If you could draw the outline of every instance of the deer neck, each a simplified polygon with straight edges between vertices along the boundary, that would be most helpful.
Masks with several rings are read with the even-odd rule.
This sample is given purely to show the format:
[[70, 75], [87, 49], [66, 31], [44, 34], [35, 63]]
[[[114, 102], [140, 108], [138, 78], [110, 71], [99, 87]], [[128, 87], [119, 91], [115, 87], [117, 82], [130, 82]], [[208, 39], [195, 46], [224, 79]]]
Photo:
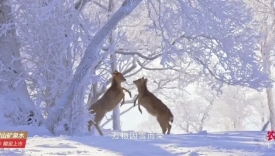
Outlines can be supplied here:
[[148, 92], [147, 86], [145, 85], [141, 85], [143, 86], [138, 87], [138, 90], [139, 94], [143, 95], [144, 94], [147, 92]]
[[112, 81], [111, 87], [109, 88], [121, 88], [121, 83], [116, 81], [114, 78]]

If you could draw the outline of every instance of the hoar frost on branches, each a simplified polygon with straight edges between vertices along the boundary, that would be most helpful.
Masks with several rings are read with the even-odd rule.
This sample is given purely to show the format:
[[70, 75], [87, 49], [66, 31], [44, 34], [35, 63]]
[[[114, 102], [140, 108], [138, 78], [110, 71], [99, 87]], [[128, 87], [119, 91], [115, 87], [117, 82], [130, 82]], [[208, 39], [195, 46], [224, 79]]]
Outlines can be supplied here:
[[36, 119], [38, 113], [35, 108], [33, 102], [30, 98], [25, 81], [27, 76], [26, 77], [25, 71], [22, 65], [22, 62], [19, 50], [20, 46], [17, 39], [15, 19], [10, 1], [2, 0], [0, 3], [0, 56], [1, 54], [0, 61], [0, 110], [1, 114], [0, 118], [4, 117], [10, 119], [11, 123], [24, 125], [27, 124], [40, 124], [40, 119]]
[[73, 98], [76, 94], [79, 87], [79, 84], [81, 84], [86, 76], [87, 72], [91, 69], [92, 71], [98, 63], [101, 57], [98, 55], [101, 47], [108, 36], [115, 27], [120, 21], [121, 20], [132, 12], [141, 1], [142, 0], [125, 0], [121, 7], [114, 14], [110, 19], [95, 35], [91, 40], [85, 51], [83, 58], [80, 63], [75, 72], [73, 78], [71, 82], [68, 86], [64, 93], [58, 101], [58, 104], [52, 108], [52, 110], [49, 115], [46, 123], [46, 127], [52, 132], [54, 133], [55, 131], [55, 125], [59, 122], [61, 117], [63, 114], [64, 109], [66, 109], [73, 100]]
[[[41, 107], [44, 115], [48, 115], [48, 109], [56, 105], [56, 101], [62, 94], [64, 90], [71, 80], [77, 61], [82, 57], [83, 47], [87, 45], [88, 40], [84, 33], [88, 33], [89, 31], [84, 29], [87, 23], [84, 23], [85, 19], [82, 19], [78, 12], [72, 7], [74, 3], [70, 0], [54, 1], [46, 4], [40, 1], [24, 0], [25, 3], [19, 2], [21, 11], [23, 13], [18, 15], [18, 33], [24, 46], [22, 50], [24, 58], [24, 62], [27, 66], [29, 73], [29, 79], [31, 83], [29, 85], [37, 105]], [[82, 28], [78, 25], [82, 24]], [[79, 41], [81, 38], [81, 44]], [[59, 17], [61, 15], [64, 17]]]
[[[88, 38], [87, 34], [91, 34], [91, 30], [86, 27], [88, 24], [86, 19], [75, 9], [74, 0], [47, 1], [25, 0], [21, 0], [19, 1], [9, 1], [9, 3], [14, 9], [13, 13], [15, 26], [17, 35], [16, 37], [20, 44], [20, 49], [21, 59], [24, 65], [22, 68], [25, 68], [26, 72], [24, 75], [27, 82], [29, 92], [34, 103], [40, 110], [37, 114], [42, 116], [47, 117], [51, 108], [57, 104], [57, 99], [59, 99], [68, 85], [72, 78], [75, 67], [82, 56], [84, 47], [86, 47], [88, 43]], [[75, 96], [75, 98], [69, 107], [65, 109], [64, 114], [62, 115], [64, 123], [70, 127], [70, 133], [81, 128], [86, 129], [86, 125], [83, 121], [93, 118], [84, 105], [84, 93], [85, 87], [81, 87]], [[91, 79], [95, 80], [93, 75]], [[85, 82], [84, 85], [91, 82]], [[25, 104], [21, 104], [22, 108]]]
[[242, 1], [238, 0], [231, 1], [221, 0], [199, 0], [186, 2], [181, 0], [174, 0], [164, 6], [163, 3], [155, 2], [159, 7], [151, 7], [153, 8], [150, 16], [155, 23], [155, 30], [163, 37], [162, 44], [164, 45], [162, 63], [168, 66], [176, 56], [187, 62], [190, 58], [195, 61], [201, 66], [200, 75], [214, 78], [215, 81], [212, 81], [212, 86], [218, 89], [225, 83], [231, 85], [237, 85], [249, 87], [254, 89], [261, 90], [265, 87], [271, 86], [271, 82], [266, 74], [261, 69], [255, 53], [258, 50], [257, 47], [260, 37], [256, 32], [255, 26], [252, 22], [251, 12]]

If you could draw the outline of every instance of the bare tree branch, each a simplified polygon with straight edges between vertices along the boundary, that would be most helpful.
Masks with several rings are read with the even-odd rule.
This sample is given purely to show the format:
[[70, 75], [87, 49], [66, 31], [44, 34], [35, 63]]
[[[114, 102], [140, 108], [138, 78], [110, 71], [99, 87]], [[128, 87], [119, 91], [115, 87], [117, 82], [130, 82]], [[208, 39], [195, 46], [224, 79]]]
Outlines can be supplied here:
[[90, 0], [78, 0], [75, 4], [75, 9], [81, 11], [84, 7]]
[[93, 1], [93, 3], [97, 5], [103, 9], [107, 11], [109, 9], [100, 3], [96, 1]]
[[138, 59], [137, 62], [141, 67], [142, 68], [146, 70], [170, 70], [179, 71], [179, 70], [171, 68], [150, 68], [146, 67], [143, 65], [142, 64]]
[[[154, 60], [162, 56], [162, 54], [158, 54], [154, 56], [145, 56], [138, 52], [127, 52], [121, 49], [119, 49], [115, 51], [116, 54], [127, 55], [136, 55], [146, 60]], [[106, 51], [109, 49], [107, 48], [102, 48], [102, 50]]]
[[173, 45], [178, 41], [180, 41], [178, 40], [184, 38], [188, 40], [192, 40], [196, 39], [200, 37], [206, 38], [206, 39], [218, 41], [216, 38], [209, 36], [208, 36], [204, 34], [193, 36], [188, 36], [184, 34], [180, 36], [174, 40], [171, 44], [172, 45]]

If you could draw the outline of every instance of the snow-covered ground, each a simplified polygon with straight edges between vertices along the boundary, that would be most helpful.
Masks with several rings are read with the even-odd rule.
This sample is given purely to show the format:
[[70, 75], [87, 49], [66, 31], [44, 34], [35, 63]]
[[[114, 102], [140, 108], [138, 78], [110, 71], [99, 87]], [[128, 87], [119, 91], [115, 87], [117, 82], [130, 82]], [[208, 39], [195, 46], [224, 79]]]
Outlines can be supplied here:
[[52, 136], [44, 127], [37, 128], [29, 126], [22, 126], [18, 127], [1, 127], [0, 131], [11, 131], [25, 130], [29, 131], [29, 135], [25, 149], [0, 149], [0, 156], [13, 156], [20, 155], [27, 156], [68, 155], [107, 156], [170, 156], [174, 155], [183, 156], [197, 156], [201, 155], [212, 156], [275, 156], [275, 143], [272, 147], [268, 147], [268, 143], [262, 139], [266, 136], [266, 132], [244, 132], [246, 131], [238, 132], [206, 133], [191, 134], [177, 135], [179, 134], [165, 135], [161, 138], [157, 138], [157, 134], [154, 134], [156, 138], [148, 138], [149, 134], [145, 132], [146, 139], [140, 139], [140, 133], [136, 132], [130, 133], [137, 136], [137, 139], [131, 139], [128, 135], [128, 139], [114, 138], [117, 134], [130, 135], [129, 131], [123, 133], [105, 130], [104, 131], [105, 136], [94, 136], [90, 134], [86, 134], [81, 136]]

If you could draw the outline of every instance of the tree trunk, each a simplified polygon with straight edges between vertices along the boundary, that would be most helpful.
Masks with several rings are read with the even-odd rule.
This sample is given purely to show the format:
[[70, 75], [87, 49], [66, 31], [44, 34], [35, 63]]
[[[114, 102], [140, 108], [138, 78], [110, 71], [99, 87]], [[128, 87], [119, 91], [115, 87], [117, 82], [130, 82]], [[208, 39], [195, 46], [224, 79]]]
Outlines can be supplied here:
[[[120, 105], [117, 105], [113, 111], [112, 115], [113, 123], [113, 130], [121, 130], [120, 119]], [[113, 71], [115, 70], [117, 66], [116, 65], [116, 56], [115, 54], [111, 54], [112, 66]]]
[[269, 123], [269, 121], [267, 121], [262, 128], [261, 131], [266, 131], [266, 129]]
[[272, 90], [273, 89], [270, 88], [266, 89], [267, 98], [269, 111], [270, 113], [270, 119], [269, 117], [270, 122], [271, 130], [274, 130], [275, 126], [274, 115], [274, 108], [273, 95]]
[[117, 10], [111, 18], [95, 35], [88, 46], [85, 51], [85, 53], [79, 65], [76, 70], [72, 80], [70, 84], [68, 86], [64, 93], [58, 101], [56, 105], [52, 108], [46, 122], [45, 125], [54, 135], [55, 131], [55, 127], [61, 119], [65, 110], [69, 107], [73, 100], [77, 90], [78, 90], [79, 86], [83, 81], [89, 69], [93, 71], [96, 66], [100, 60], [101, 56], [99, 56], [99, 51], [106, 39], [110, 34], [111, 32], [123, 18], [130, 14], [138, 5], [143, 0], [125, 0], [121, 7]]
[[[265, 42], [263, 46], [262, 44], [262, 50], [261, 52], [263, 60], [263, 68], [266, 73], [270, 76], [271, 74], [271, 69], [270, 52], [270, 45], [266, 43]], [[274, 106], [273, 97], [272, 88], [267, 88], [266, 91], [268, 106], [270, 115], [269, 118], [271, 129], [272, 130], [274, 130], [275, 126], [274, 111]]]
[[[113, 125], [113, 130], [121, 130], [120, 119], [120, 109], [119, 104], [113, 111], [112, 115]], [[111, 67], [112, 71], [117, 70], [117, 58], [115, 53], [114, 53], [110, 55], [111, 65]], [[114, 9], [114, 2], [113, 0], [109, 0], [108, 13], [110, 15], [111, 15]], [[114, 43], [114, 40], [113, 33], [112, 31], [109, 37], [109, 43], [111, 47]]]
[[[15, 26], [13, 23], [13, 16], [11, 11], [11, 7], [7, 4], [8, 0], [2, 0], [0, 3], [0, 24], [4, 23], [13, 24], [6, 30], [0, 26], [1, 33], [0, 40], [0, 69], [3, 68], [0, 72], [0, 105], [2, 105], [5, 110], [5, 113], [0, 113], [10, 117], [11, 117], [16, 124], [27, 124], [28, 122], [32, 123], [32, 119], [28, 121], [28, 118], [25, 118], [31, 111], [34, 112], [34, 105], [32, 101], [28, 92], [25, 80], [23, 76], [24, 72], [21, 61], [20, 56], [19, 46], [16, 39], [16, 33]], [[15, 112], [16, 106], [19, 111]]]

